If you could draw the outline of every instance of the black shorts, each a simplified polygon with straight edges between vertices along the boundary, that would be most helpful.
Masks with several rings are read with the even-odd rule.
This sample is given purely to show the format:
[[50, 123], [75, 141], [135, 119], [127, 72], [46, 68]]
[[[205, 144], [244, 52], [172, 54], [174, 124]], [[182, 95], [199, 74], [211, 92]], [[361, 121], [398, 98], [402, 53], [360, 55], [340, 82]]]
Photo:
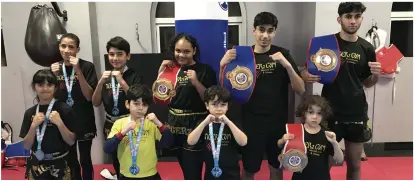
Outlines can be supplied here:
[[242, 151], [243, 169], [251, 173], [257, 173], [260, 169], [262, 162], [265, 152], [268, 160], [268, 164], [275, 168], [279, 168], [280, 164], [278, 160], [278, 156], [282, 150], [278, 147], [277, 142], [286, 132], [285, 123], [277, 123], [277, 121], [270, 123], [268, 122], [265, 124], [258, 123], [257, 120], [271, 119], [269, 118], [263, 118], [256, 116], [258, 117], [252, 118], [244, 117], [243, 126], [243, 130], [247, 136], [248, 142], [246, 146], [242, 147]]
[[336, 135], [336, 138], [339, 143], [342, 139], [349, 141], [350, 142], [359, 143], [363, 143], [368, 141], [367, 134], [369, 130], [367, 125], [367, 121], [355, 122], [343, 122], [329, 121], [328, 126], [329, 126], [329, 130], [333, 131]]
[[68, 156], [54, 160], [44, 160], [40, 161], [33, 155], [35, 154], [31, 154], [29, 161], [31, 163], [28, 169], [29, 169], [28, 174], [28, 180], [71, 180], [73, 179], [71, 173], [72, 171], [70, 166], [68, 163], [70, 157]]

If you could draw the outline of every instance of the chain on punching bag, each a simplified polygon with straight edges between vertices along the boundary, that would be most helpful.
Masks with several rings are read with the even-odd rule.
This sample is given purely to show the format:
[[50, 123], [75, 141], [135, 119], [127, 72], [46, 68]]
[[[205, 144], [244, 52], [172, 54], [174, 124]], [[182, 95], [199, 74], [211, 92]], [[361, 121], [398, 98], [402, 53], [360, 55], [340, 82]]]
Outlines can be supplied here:
[[46, 5], [37, 5], [32, 7], [27, 25], [26, 33], [25, 38], [25, 48], [28, 55], [33, 62], [39, 65], [47, 67], [53, 63], [59, 61], [61, 57], [59, 50], [59, 44], [58, 40], [61, 35], [67, 32], [63, 26], [54, 9], [49, 7]]

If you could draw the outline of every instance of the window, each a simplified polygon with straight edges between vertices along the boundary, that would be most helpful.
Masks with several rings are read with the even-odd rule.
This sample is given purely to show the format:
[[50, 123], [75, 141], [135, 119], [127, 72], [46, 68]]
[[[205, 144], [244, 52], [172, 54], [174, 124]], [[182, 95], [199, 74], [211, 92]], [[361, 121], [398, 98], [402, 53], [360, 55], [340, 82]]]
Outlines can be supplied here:
[[[158, 2], [155, 9], [155, 22], [156, 32], [155, 37], [157, 48], [157, 53], [165, 53], [168, 49], [169, 44], [171, 40], [175, 35], [174, 2]], [[232, 48], [230, 47], [237, 45], [244, 44], [242, 37], [243, 34], [242, 23], [243, 25], [241, 8], [239, 2], [228, 2], [228, 35], [229, 33], [228, 40], [228, 47]]]
[[392, 4], [391, 21], [391, 27], [390, 44], [394, 44], [403, 54], [406, 57], [413, 57], [413, 17], [414, 19], [413, 10], [413, 2], [395, 2]]

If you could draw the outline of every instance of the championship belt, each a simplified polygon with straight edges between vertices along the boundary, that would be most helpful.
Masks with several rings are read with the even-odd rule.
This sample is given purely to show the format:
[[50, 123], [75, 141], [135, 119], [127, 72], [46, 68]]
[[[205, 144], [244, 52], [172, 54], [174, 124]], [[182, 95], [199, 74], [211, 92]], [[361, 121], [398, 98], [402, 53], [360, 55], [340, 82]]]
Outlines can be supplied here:
[[153, 100], [154, 100], [156, 104], [164, 105], [168, 105], [173, 97], [176, 95], [175, 87], [177, 80], [177, 74], [178, 74], [180, 70], [180, 66], [176, 65], [172, 68], [166, 67], [158, 76], [157, 80], [153, 83], [152, 87], [153, 95]]
[[237, 55], [235, 59], [225, 66], [222, 73], [222, 77], [221, 84], [230, 91], [234, 100], [240, 103], [244, 103], [248, 101], [254, 89], [256, 81], [256, 63], [254, 53], [251, 46], [235, 46], [236, 52]]
[[280, 168], [284, 168], [286, 170], [294, 172], [300, 172], [306, 167], [308, 163], [307, 150], [306, 146], [304, 142], [304, 129], [302, 124], [286, 124], [286, 127], [287, 133], [290, 133], [294, 135], [294, 139], [288, 140], [287, 141], [282, 152], [279, 156], [278, 159], [280, 162]]
[[340, 59], [340, 51], [338, 43], [335, 34], [323, 36], [318, 37], [314, 37], [310, 42], [309, 47], [306, 64], [308, 69], [308, 72], [313, 75], [318, 75], [322, 77], [319, 82], [323, 84], [327, 84], [332, 83], [335, 79], [339, 70], [341, 64]]

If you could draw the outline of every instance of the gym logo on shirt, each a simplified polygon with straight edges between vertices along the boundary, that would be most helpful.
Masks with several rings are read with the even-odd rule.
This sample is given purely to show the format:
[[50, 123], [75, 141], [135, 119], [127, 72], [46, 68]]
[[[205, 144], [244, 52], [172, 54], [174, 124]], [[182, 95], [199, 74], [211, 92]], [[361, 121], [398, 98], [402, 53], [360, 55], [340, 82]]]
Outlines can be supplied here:
[[326, 147], [326, 145], [318, 144], [314, 144], [310, 142], [305, 142], [307, 149], [307, 154], [314, 155], [314, 156], [318, 156], [322, 155], [325, 151]]
[[268, 61], [270, 62], [257, 63], [256, 66], [257, 74], [257, 78], [261, 75], [267, 74], [271, 74], [274, 73], [275, 69], [276, 69], [277, 63], [273, 61]]
[[353, 53], [353, 52], [351, 53], [347, 51], [342, 51], [340, 55], [341, 59], [341, 61], [342, 63], [347, 62], [347, 63], [356, 64], [360, 61], [361, 57], [361, 55], [357, 53]]
[[189, 83], [189, 79], [187, 75], [183, 73], [185, 72], [181, 71], [180, 71], [177, 76], [177, 81], [176, 86], [187, 85]]
[[[63, 75], [60, 75], [56, 76], [58, 81], [60, 82], [60, 86], [59, 84], [61, 90], [67, 90], [64, 76]], [[75, 85], [78, 80], [78, 76], [76, 74], [74, 77], [73, 84]], [[70, 76], [68, 76], [68, 81], [70, 81]]]
[[[221, 146], [227, 146], [229, 145], [231, 140], [232, 140], [232, 134], [228, 133], [226, 133], [222, 135], [222, 139]], [[207, 148], [210, 152], [211, 151], [210, 136], [210, 134], [206, 132], [204, 136], [206, 141], [208, 141]], [[214, 134], [214, 143], [217, 144], [217, 142], [218, 134]]]
[[[108, 94], [108, 96], [112, 96], [113, 95], [112, 90], [112, 83], [107, 83], [104, 85], [106, 90], [107, 90]], [[123, 89], [121, 85], [120, 84], [119, 93], [122, 93], [123, 91]]]
[[[142, 134], [140, 142], [142, 141], [146, 141], [146, 140], [149, 135], [149, 129], [144, 129], [142, 132]], [[127, 134], [122, 141], [126, 146], [129, 146], [129, 138], [128, 134]], [[133, 131], [132, 134], [133, 140], [133, 144], [137, 144], [135, 143], [137, 138], [138, 133], [137, 131]]]

